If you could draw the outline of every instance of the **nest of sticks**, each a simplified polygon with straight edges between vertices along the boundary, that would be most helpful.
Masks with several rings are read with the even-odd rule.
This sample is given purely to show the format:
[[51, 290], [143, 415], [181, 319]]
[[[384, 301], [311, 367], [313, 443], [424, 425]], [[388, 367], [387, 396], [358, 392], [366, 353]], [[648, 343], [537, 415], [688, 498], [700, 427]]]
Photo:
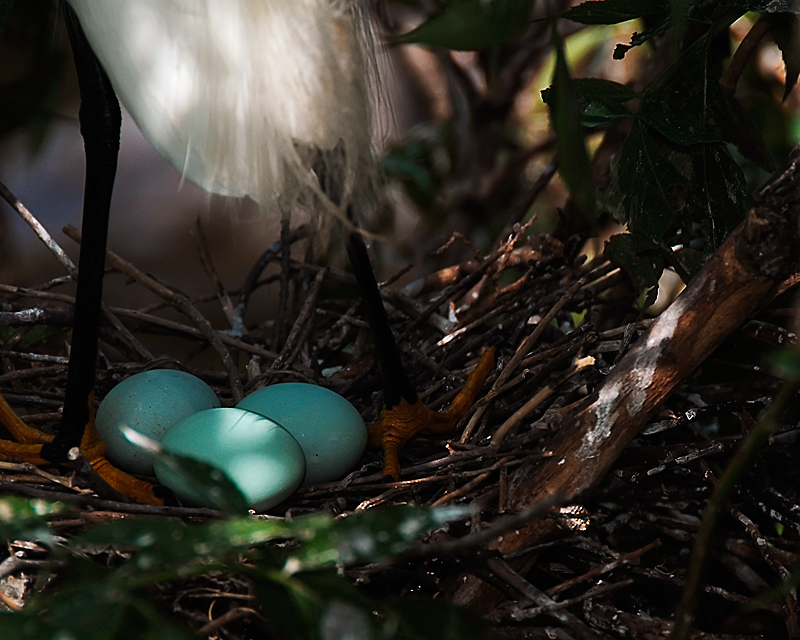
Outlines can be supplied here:
[[[580, 243], [533, 234], [518, 224], [494, 250], [401, 287], [390, 281], [382, 289], [408, 371], [422, 398], [435, 409], [454, 397], [484, 347], [497, 348], [497, 363], [470, 412], [455, 433], [441, 437], [416, 437], [402, 450], [402, 479], [389, 484], [381, 480], [381, 451], [367, 451], [358, 468], [341, 481], [302, 488], [270, 514], [277, 517], [326, 512], [335, 515], [397, 503], [474, 505], [473, 517], [431, 537], [430, 543], [445, 545], [437, 557], [407, 558], [388, 566], [350, 568], [347, 574], [374, 593], [439, 595], [481, 611], [504, 638], [658, 638], [667, 636], [684, 585], [689, 558], [707, 501], [723, 468], [781, 387], [781, 381], [762, 365], [764, 352], [796, 341], [785, 327], [790, 309], [784, 295], [732, 334], [696, 372], [689, 362], [671, 394], [613, 455], [610, 468], [535, 512], [530, 510], [542, 501], [527, 489], [540, 473], [545, 486], [553, 475], [539, 470], [560, 455], [554, 437], [565, 438], [608, 377], [628, 364], [624, 357], [656, 320], [631, 313], [632, 296], [625, 277], [604, 259], [580, 257]], [[162, 303], [143, 309], [108, 309], [97, 386], [99, 398], [123, 378], [149, 368], [181, 368], [206, 380], [227, 405], [240, 393], [278, 382], [303, 381], [326, 386], [350, 400], [369, 423], [381, 409], [381, 383], [350, 274], [292, 258], [292, 245], [303, 240], [305, 230], [286, 228], [280, 241], [263, 255], [240, 292], [226, 292], [205, 255], [212, 288], [207, 301], [194, 300], [111, 255], [108, 264], [162, 298]], [[797, 564], [800, 533], [796, 428], [775, 432], [726, 503], [709, 556], [709, 569], [696, 620], [695, 638], [797, 637], [797, 601], [792, 589], [747, 607], [785, 579]], [[57, 291], [63, 280], [28, 289], [0, 285], [0, 314], [5, 333], [0, 390], [31, 425], [47, 430], [57, 423], [66, 379], [65, 330], [70, 325], [72, 298]], [[195, 520], [219, 517], [210, 510], [135, 505], [109, 499], [89, 474], [54, 466], [44, 470], [11, 462], [0, 463], [2, 492], [74, 503], [76, 510], [51, 525], [66, 534], [123, 514], [146, 514]], [[221, 574], [163, 588], [175, 614], [220, 637], [243, 637], [232, 625], [207, 628], [209, 601], [248, 597], [246, 580]], [[278, 317], [270, 331], [242, 322], [251, 293], [265, 281], [280, 281]], [[217, 351], [220, 367], [186, 365], [167, 354], [154, 359], [140, 340], [145, 335], [169, 336], [200, 353]], [[35, 559], [42, 549], [16, 541], [0, 568], [5, 600], [23, 577], [36, 574]], [[199, 309], [210, 300], [219, 300], [235, 331], [217, 332]], [[511, 550], [497, 542], [510, 528], [530, 530], [536, 515], [537, 531]], [[576, 438], [565, 464], [592, 465], [592, 457], [575, 460], [582, 441]], [[186, 320], [167, 319], [161, 311], [175, 307]]]

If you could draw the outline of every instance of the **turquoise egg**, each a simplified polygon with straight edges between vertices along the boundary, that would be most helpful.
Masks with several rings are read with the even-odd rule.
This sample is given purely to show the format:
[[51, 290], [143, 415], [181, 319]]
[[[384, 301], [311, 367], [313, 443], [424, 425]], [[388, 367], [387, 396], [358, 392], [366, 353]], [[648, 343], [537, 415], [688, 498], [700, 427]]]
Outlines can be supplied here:
[[131, 376], [112, 389], [101, 403], [96, 415], [96, 426], [108, 449], [108, 457], [115, 465], [128, 472], [153, 476], [153, 465], [149, 454], [127, 440], [120, 430], [121, 426], [127, 426], [154, 440], [159, 440], [169, 428], [179, 421], [199, 411], [221, 406], [212, 389], [204, 382], [191, 374], [174, 370], [150, 370]]
[[[178, 422], [162, 437], [161, 444], [166, 450], [207, 463], [222, 471], [238, 488], [253, 509], [266, 510], [282, 502], [299, 487], [305, 474], [305, 458], [301, 447], [290, 433], [274, 421], [255, 413], [234, 408], [217, 408], [199, 412]], [[157, 459], [154, 464], [156, 476], [160, 482], [188, 503], [205, 506], [214, 506], [205, 502], [203, 495]]]
[[237, 404], [238, 408], [254, 412], [276, 421], [294, 436], [304, 451], [306, 460], [306, 475], [303, 484], [308, 485], [339, 480], [352, 470], [363, 455], [367, 442], [366, 425], [355, 407], [340, 395], [323, 387], [302, 383], [284, 383], [269, 386], [252, 393]]

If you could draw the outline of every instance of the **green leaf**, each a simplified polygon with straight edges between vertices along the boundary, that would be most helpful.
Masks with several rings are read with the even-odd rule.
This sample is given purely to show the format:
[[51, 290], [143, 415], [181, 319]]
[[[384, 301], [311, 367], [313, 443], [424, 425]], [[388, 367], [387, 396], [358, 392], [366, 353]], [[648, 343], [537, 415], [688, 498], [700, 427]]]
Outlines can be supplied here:
[[649, 307], [656, 300], [658, 283], [664, 268], [664, 260], [658, 251], [653, 250], [644, 252], [636, 251], [636, 244], [631, 234], [615, 234], [605, 244], [604, 255], [615, 264], [624, 270], [639, 291], [646, 292], [647, 296], [643, 308]]
[[37, 499], [31, 499], [9, 496], [5, 496], [0, 499], [0, 540], [12, 540], [16, 539], [41, 541], [47, 544], [53, 544], [53, 535], [46, 517], [69, 509], [69, 506], [61, 503], [53, 503]]
[[644, 32], [639, 33], [634, 32], [628, 45], [619, 44], [616, 46], [612, 57], [616, 60], [622, 60], [627, 52], [633, 48], [644, 44], [653, 38], [664, 34], [672, 24], [672, 16], [666, 13], [662, 20], [654, 27]]
[[572, 323], [575, 328], [579, 327], [586, 317], [589, 309], [585, 309], [578, 313], [576, 312], [570, 312], [571, 316]]
[[325, 516], [307, 516], [295, 520], [239, 518], [197, 526], [170, 521], [119, 521], [98, 526], [75, 538], [70, 546], [78, 552], [84, 545], [111, 544], [136, 553], [131, 572], [147, 567], [159, 571], [190, 562], [224, 558], [230, 554], [280, 538], [293, 538], [303, 544], [288, 555], [286, 570], [292, 572], [314, 570], [336, 564], [351, 564], [358, 561], [375, 561], [402, 554], [426, 532], [443, 526], [456, 519], [467, 517], [471, 512], [467, 507], [426, 507], [399, 506], [353, 513], [347, 517], [336, 519]]
[[700, 224], [708, 241], [709, 254], [715, 250], [735, 227], [744, 219], [747, 197], [747, 187], [744, 174], [724, 145], [708, 145], [699, 149], [692, 157], [692, 179], [687, 205], [689, 215], [694, 222]]
[[557, 137], [557, 150], [560, 157], [559, 172], [577, 205], [581, 208], [585, 215], [593, 217], [595, 213], [590, 161], [586, 147], [581, 124], [581, 111], [576, 88], [568, 68], [562, 41], [554, 29], [553, 36], [556, 53], [556, 60], [551, 87], [552, 99], [548, 104], [550, 108], [552, 125]]
[[319, 625], [326, 605], [322, 597], [313, 590], [308, 588], [301, 580], [275, 571], [266, 572], [257, 570], [244, 572], [253, 582], [258, 601], [269, 604], [269, 626], [271, 631], [277, 632], [277, 637], [296, 639], [318, 640], [319, 636]]
[[[331, 571], [320, 571], [288, 576], [284, 574], [269, 574], [256, 568], [244, 572], [253, 581], [259, 601], [274, 603], [270, 610], [270, 623], [287, 638], [345, 638], [364, 639], [393, 637], [398, 622], [391, 614], [378, 617], [373, 612], [380, 611], [382, 604], [364, 595], [348, 581]], [[385, 630], [381, 634], [381, 625]]]
[[683, 279], [684, 274], [690, 278], [696, 274], [705, 263], [707, 259], [707, 255], [700, 251], [685, 246], [677, 251], [671, 252], [670, 263], [672, 263]]
[[417, 127], [401, 142], [391, 145], [381, 163], [382, 175], [401, 181], [409, 196], [421, 207], [426, 209], [432, 206], [441, 195], [442, 187], [452, 170], [452, 129], [446, 124]]
[[68, 329], [43, 325], [35, 325], [30, 328], [19, 342], [19, 346], [32, 349], [39, 347], [45, 344], [51, 344], [59, 341], [63, 341], [69, 333]]
[[287, 570], [293, 571], [314, 569], [335, 564], [352, 564], [359, 561], [377, 561], [402, 554], [426, 532], [441, 527], [454, 520], [466, 517], [471, 513], [467, 507], [425, 508], [409, 506], [399, 506], [387, 509], [375, 509], [357, 513], [342, 519], [320, 521], [308, 519], [308, 523], [314, 526], [314, 530], [302, 533], [298, 536], [307, 542], [291, 554], [286, 565]]
[[10, 614], [0, 614], [0, 637], [22, 640], [39, 640], [46, 638], [70, 640], [190, 640], [197, 637], [185, 629], [168, 621], [146, 600], [123, 589], [112, 588], [99, 582], [77, 585], [62, 585], [57, 593], [27, 605], [21, 612]]
[[769, 28], [770, 34], [781, 51], [786, 70], [786, 76], [783, 99], [787, 98], [795, 86], [800, 75], [800, 42], [797, 37], [800, 33], [800, 20], [795, 13], [775, 13], [769, 22]]
[[401, 637], [417, 639], [456, 640], [488, 640], [491, 636], [488, 626], [484, 620], [476, 614], [441, 601], [412, 597], [401, 599], [395, 598], [389, 599], [382, 610], [390, 610], [399, 621]]
[[718, 137], [699, 120], [686, 111], [673, 107], [670, 103], [663, 101], [647, 101], [638, 115], [639, 119], [655, 129], [669, 140], [679, 145], [684, 146], [713, 143], [718, 141]]
[[568, 10], [561, 17], [584, 24], [616, 24], [644, 16], [668, 11], [670, 7], [668, 0], [595, 0], [584, 2]]
[[[636, 92], [622, 84], [598, 78], [580, 78], [572, 80], [576, 92], [580, 108], [582, 125], [590, 127], [611, 124], [633, 116], [623, 103], [638, 97]], [[542, 90], [542, 100], [551, 107], [555, 97], [552, 88]]]
[[619, 104], [626, 102], [640, 96], [637, 92], [627, 86], [620, 83], [600, 78], [577, 78], [573, 80], [577, 92], [581, 100], [592, 101], [592, 100], [613, 102]]
[[643, 124], [636, 121], [620, 150], [612, 168], [612, 183], [605, 193], [610, 212], [615, 219], [627, 225], [632, 237], [634, 252], [657, 248], [666, 232], [676, 219], [679, 196], [688, 184], [688, 180], [675, 168], [646, 130]]
[[485, 50], [494, 48], [509, 40], [521, 35], [527, 26], [530, 9], [533, 0], [450, 0], [443, 12], [412, 31], [396, 37], [397, 42], [408, 44], [420, 44], [443, 47], [455, 50]]
[[[245, 517], [191, 526], [174, 520], [121, 520], [100, 525], [76, 537], [63, 548], [70, 552], [63, 566], [63, 579], [56, 593], [29, 603], [21, 613], [0, 615], [0, 636], [26, 639], [58, 637], [103, 640], [151, 638], [155, 640], [183, 640], [190, 637], [183, 629], [172, 626], [141, 596], [151, 584], [212, 572], [229, 571], [251, 578], [271, 632], [280, 637], [316, 640], [325, 629], [332, 634], [322, 637], [393, 638], [483, 638], [481, 622], [438, 600], [413, 606], [404, 601], [391, 605], [370, 600], [341, 577], [322, 568], [362, 561], [376, 561], [404, 552], [426, 532], [472, 514], [467, 507], [414, 507], [408, 505], [355, 513], [343, 518], [309, 516], [292, 521]], [[113, 569], [85, 559], [99, 545], [131, 553], [130, 560]], [[296, 541], [281, 548], [263, 543], [279, 539]], [[415, 611], [426, 617], [410, 622], [401, 618]]]
[[[685, 102], [690, 96], [701, 95], [706, 95], [709, 87], [712, 82], [708, 69], [709, 47], [714, 30], [709, 30], [689, 45], [679, 57], [654, 81], [647, 88], [642, 95], [643, 109], [650, 102], [654, 103], [665, 101], [675, 104], [678, 100]], [[703, 117], [704, 109], [700, 109], [699, 117]], [[715, 85], [717, 80], [712, 80]]]

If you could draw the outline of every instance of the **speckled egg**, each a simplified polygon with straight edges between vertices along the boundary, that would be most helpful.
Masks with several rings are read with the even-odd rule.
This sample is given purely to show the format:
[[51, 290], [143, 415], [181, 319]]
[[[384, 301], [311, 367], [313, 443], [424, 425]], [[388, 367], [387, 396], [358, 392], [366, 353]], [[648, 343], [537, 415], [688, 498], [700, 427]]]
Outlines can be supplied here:
[[109, 459], [123, 470], [144, 475], [153, 475], [153, 465], [149, 454], [126, 439], [119, 428], [127, 426], [154, 440], [160, 440], [166, 431], [179, 421], [199, 411], [221, 406], [212, 389], [204, 382], [191, 374], [174, 370], [150, 370], [131, 376], [112, 389], [101, 403], [96, 416], [97, 429], [107, 445]]
[[365, 424], [355, 407], [340, 395], [323, 387], [302, 383], [285, 383], [268, 386], [251, 394], [237, 404], [238, 408], [252, 411], [275, 420], [294, 436], [305, 453], [306, 467], [305, 485], [339, 480], [352, 470], [363, 455], [367, 442], [367, 432]]
[[[165, 433], [160, 443], [166, 450], [207, 463], [222, 471], [238, 488], [253, 509], [266, 510], [282, 502], [299, 487], [305, 474], [305, 457], [299, 444], [290, 433], [274, 421], [252, 412], [234, 408], [217, 408], [199, 412], [180, 421]], [[203, 495], [157, 459], [154, 464], [157, 479], [188, 503], [203, 506], [214, 506], [205, 502]]]

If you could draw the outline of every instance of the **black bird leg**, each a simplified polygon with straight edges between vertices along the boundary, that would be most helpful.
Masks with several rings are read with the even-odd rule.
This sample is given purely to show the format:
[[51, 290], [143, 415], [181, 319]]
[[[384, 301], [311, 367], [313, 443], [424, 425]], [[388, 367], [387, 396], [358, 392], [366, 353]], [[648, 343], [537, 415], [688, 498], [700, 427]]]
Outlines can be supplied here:
[[367, 318], [375, 345], [375, 352], [380, 368], [384, 386], [384, 403], [386, 408], [390, 409], [400, 404], [403, 399], [411, 406], [418, 401], [418, 396], [405, 370], [378, 287], [376, 278], [361, 231], [357, 228], [344, 231], [346, 240], [345, 245], [362, 298], [362, 308]]
[[[362, 308], [367, 318], [375, 345], [375, 351], [384, 384], [384, 407], [378, 421], [368, 428], [368, 441], [371, 446], [383, 448], [384, 455], [383, 478], [398, 480], [400, 472], [399, 452], [410, 438], [421, 432], [442, 433], [452, 430], [472, 405], [494, 362], [494, 349], [485, 350], [478, 364], [468, 378], [463, 389], [446, 409], [440, 412], [432, 411], [421, 401], [405, 370], [383, 302], [362, 233], [355, 220], [352, 207], [347, 207], [348, 224], [341, 224], [347, 250], [362, 298]], [[342, 145], [328, 152], [317, 151], [316, 161], [312, 164], [323, 192], [335, 205], [341, 205], [344, 180], [341, 175], [341, 166], [335, 162], [337, 156], [344, 156]]]
[[477, 365], [468, 378], [463, 389], [448, 407], [440, 412], [432, 411], [420, 400], [405, 370], [377, 284], [376, 279], [361, 232], [355, 227], [345, 231], [346, 247], [362, 297], [362, 308], [367, 318], [374, 340], [376, 357], [379, 364], [384, 385], [384, 407], [378, 421], [369, 427], [369, 444], [374, 447], [381, 447], [384, 452], [384, 464], [382, 474], [384, 478], [398, 480], [400, 475], [399, 452], [410, 438], [421, 432], [444, 433], [452, 430], [470, 408], [494, 363], [494, 348], [485, 350]]
[[79, 259], [79, 269], [71, 347], [63, 415], [54, 440], [43, 447], [42, 456], [52, 461], [65, 461], [70, 449], [80, 445], [85, 428], [90, 418], [90, 406], [95, 379], [109, 213], [116, 172], [121, 130], [121, 114], [119, 104], [108, 77], [86, 39], [77, 17], [69, 5], [61, 2], [74, 55], [81, 97], [79, 120], [85, 147], [86, 169], [82, 223], [82, 240]]

